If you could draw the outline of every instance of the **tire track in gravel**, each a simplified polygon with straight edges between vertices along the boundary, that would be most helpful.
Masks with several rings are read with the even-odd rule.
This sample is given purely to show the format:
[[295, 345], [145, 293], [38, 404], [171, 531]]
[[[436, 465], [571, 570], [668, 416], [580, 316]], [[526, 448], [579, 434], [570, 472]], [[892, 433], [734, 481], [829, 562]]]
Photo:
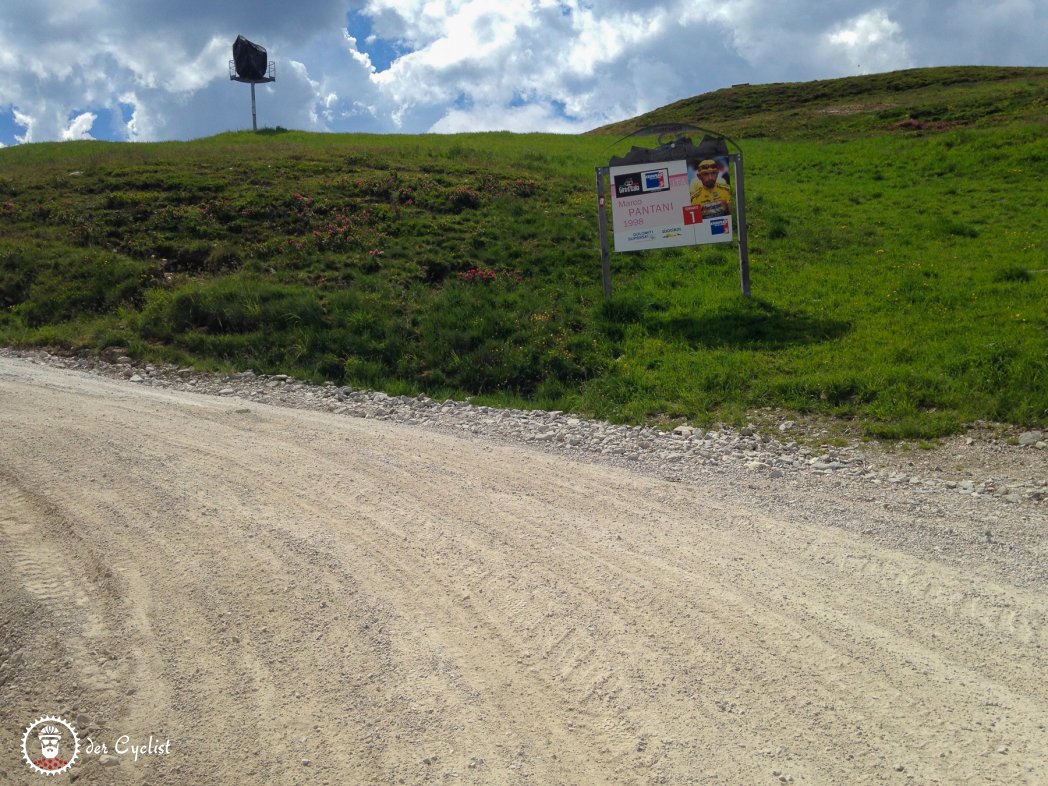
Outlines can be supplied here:
[[[771, 636], [765, 636], [760, 643], [763, 649], [772, 649], [767, 640], [774, 641], [776, 635], [787, 638], [802, 640], [806, 638], [805, 634], [791, 635], [791, 628], [797, 627], [791, 622], [792, 618], [773, 615], [768, 616], [766, 611], [761, 621], [761, 628], [771, 628]], [[875, 641], [880, 640], [889, 641], [891, 631], [878, 625], [867, 623], [858, 632], [851, 635], [851, 646], [845, 649], [859, 650], [863, 639]], [[939, 664], [939, 669], [948, 673], [947, 680], [966, 676], [967, 670], [954, 664]], [[893, 697], [896, 702], [900, 701], [901, 697], [919, 689], [917, 684], [894, 692]], [[924, 661], [934, 660], [930, 653], [918, 651], [906, 654]], [[649, 563], [645, 572], [649, 575], [656, 575]], [[917, 707], [922, 702], [918, 699], [913, 699], [910, 704]], [[650, 605], [653, 599], [647, 598], [639, 605]], [[826, 646], [829, 652], [824, 654], [827, 658], [836, 651]], [[672, 610], [665, 616], [678, 616], [677, 610]], [[718, 599], [718, 605], [724, 606], [725, 600], [723, 596]], [[731, 604], [738, 608], [743, 605], [736, 600]], [[778, 632], [774, 631], [777, 623], [782, 630]], [[784, 653], [776, 653], [776, 657], [784, 657]], [[914, 644], [908, 644], [911, 648]]]
[[[810, 783], [1038, 781], [1048, 763], [1044, 592], [1018, 586], [980, 564], [945, 565], [886, 548], [839, 527], [821, 526], [741, 490], [736, 500], [629, 472], [417, 429], [126, 386], [34, 368], [26, 382], [14, 364], [0, 362], [0, 426], [22, 438], [4, 441], [0, 470], [12, 473], [72, 526], [53, 528], [49, 542], [89, 552], [99, 575], [112, 574], [110, 589], [76, 579], [87, 601], [126, 620], [106, 636], [127, 646], [129, 678], [152, 685], [117, 703], [92, 687], [83, 699], [139, 730], [156, 730], [177, 740], [182, 756], [118, 771], [125, 778], [232, 783], [246, 777], [273, 783], [409, 782], [520, 783], [771, 783], [787, 775]], [[884, 514], [854, 500], [845, 514], [858, 520]], [[40, 584], [39, 596], [70, 591]]]
[[115, 595], [103, 569], [81, 545], [68, 522], [48, 504], [32, 497], [8, 474], [0, 472], [0, 542], [5, 574], [16, 582], [33, 600], [33, 613], [41, 623], [54, 626], [70, 659], [76, 663], [77, 676], [89, 690], [110, 693], [116, 690], [123, 675], [102, 664], [114, 654], [106, 646], [110, 637], [106, 606], [99, 602], [99, 598], [111, 599]]

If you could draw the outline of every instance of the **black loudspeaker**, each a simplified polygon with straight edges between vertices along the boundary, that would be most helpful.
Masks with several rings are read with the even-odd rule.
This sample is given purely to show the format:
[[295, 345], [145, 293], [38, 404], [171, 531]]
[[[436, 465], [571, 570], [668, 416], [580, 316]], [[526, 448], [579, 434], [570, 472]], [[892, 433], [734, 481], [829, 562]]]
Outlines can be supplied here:
[[265, 48], [250, 41], [240, 34], [233, 44], [233, 56], [237, 75], [242, 79], [249, 80], [264, 80], [267, 75], [267, 52]]

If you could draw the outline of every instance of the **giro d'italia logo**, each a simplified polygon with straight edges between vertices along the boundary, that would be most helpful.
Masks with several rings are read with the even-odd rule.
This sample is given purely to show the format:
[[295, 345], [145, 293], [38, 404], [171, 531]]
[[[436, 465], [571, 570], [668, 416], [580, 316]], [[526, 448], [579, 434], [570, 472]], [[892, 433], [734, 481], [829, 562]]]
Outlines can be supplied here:
[[21, 748], [23, 757], [31, 769], [42, 775], [58, 775], [68, 770], [76, 761], [80, 747], [77, 732], [72, 724], [57, 716], [44, 716], [28, 726], [23, 734]]

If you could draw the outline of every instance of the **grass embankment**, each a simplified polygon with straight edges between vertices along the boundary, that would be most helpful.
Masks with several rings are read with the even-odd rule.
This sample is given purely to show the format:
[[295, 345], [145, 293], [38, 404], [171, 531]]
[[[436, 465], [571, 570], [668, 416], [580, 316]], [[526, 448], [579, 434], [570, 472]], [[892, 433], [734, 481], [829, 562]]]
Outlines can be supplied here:
[[745, 139], [765, 138], [809, 140], [816, 139], [851, 140], [857, 135], [893, 128], [916, 130], [945, 128], [964, 125], [1038, 121], [1045, 117], [1048, 68], [990, 67], [934, 67], [800, 83], [744, 84], [688, 98], [639, 116], [596, 129], [593, 133], [622, 136], [649, 125], [668, 123], [692, 123]]
[[184, 143], [121, 145], [87, 142], [33, 145], [0, 150], [0, 342], [101, 350], [118, 345], [139, 358], [276, 372], [435, 396], [473, 394], [492, 402], [551, 407], [625, 421], [739, 418], [750, 408], [768, 406], [860, 418], [869, 434], [900, 437], [945, 434], [978, 417], [1022, 424], [1048, 424], [1048, 212], [1043, 195], [1048, 159], [1044, 120], [1016, 118], [925, 134], [888, 130], [843, 141], [745, 140], [754, 298], [741, 298], [734, 249], [680, 249], [613, 256], [615, 298], [602, 302], [592, 169], [613, 154], [610, 137], [490, 134], [418, 137], [243, 133]]

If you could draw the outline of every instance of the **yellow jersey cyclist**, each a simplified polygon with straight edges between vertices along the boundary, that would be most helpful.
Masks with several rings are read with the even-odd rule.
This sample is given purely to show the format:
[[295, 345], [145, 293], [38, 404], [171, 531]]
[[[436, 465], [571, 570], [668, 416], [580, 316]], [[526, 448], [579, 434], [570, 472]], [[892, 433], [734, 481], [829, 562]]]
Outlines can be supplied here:
[[717, 182], [721, 171], [718, 165], [714, 160], [707, 159], [699, 162], [696, 166], [697, 179], [693, 181], [690, 187], [691, 205], [700, 205], [703, 218], [710, 218], [730, 215], [731, 209], [731, 191], [725, 184]]

